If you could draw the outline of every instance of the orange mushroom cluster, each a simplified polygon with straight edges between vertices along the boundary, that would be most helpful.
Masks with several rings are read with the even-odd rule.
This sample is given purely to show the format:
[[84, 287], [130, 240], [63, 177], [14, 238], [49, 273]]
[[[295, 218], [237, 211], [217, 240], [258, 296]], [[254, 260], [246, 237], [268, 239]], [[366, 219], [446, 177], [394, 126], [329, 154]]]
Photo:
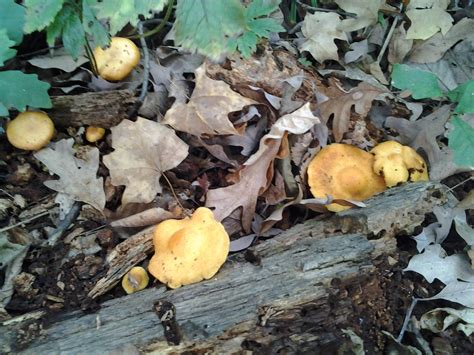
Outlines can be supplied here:
[[[388, 141], [378, 145], [368, 153], [354, 146], [336, 143], [327, 146], [318, 153], [308, 166], [308, 183], [313, 196], [317, 198], [325, 198], [329, 195], [334, 199], [340, 199], [356, 201], [362, 201], [374, 195], [383, 191], [388, 187], [392, 187], [407, 181], [428, 181], [427, 165], [421, 156], [411, 148], [394, 141]], [[326, 206], [329, 211], [337, 212], [345, 210], [351, 207], [332, 202]]]
[[198, 282], [205, 279], [209, 279], [215, 275], [226, 260], [229, 251], [230, 239], [222, 224], [214, 219], [212, 210], [202, 207], [196, 210], [191, 217], [180, 220], [172, 219], [161, 222], [155, 229], [153, 240], [155, 252], [148, 266], [148, 271], [161, 282], [167, 284], [171, 289]]

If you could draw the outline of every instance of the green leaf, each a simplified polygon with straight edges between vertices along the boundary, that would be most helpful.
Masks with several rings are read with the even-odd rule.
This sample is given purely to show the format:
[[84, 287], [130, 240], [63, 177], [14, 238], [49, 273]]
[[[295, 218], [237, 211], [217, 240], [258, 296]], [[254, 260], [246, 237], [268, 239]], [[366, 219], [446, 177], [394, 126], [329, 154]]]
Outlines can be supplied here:
[[107, 30], [97, 19], [95, 15], [90, 6], [92, 4], [96, 2], [93, 0], [83, 0], [83, 21], [85, 32], [89, 34], [93, 37], [94, 47], [98, 46], [103, 47], [107, 46], [110, 42], [110, 36]]
[[70, 9], [70, 11], [63, 24], [64, 24], [62, 35], [63, 44], [65, 48], [71, 55], [75, 60], [81, 54], [85, 44], [85, 35], [84, 28], [81, 21], [79, 16], [73, 9], [69, 7], [65, 7], [66, 9]]
[[0, 117], [4, 117], [8, 116], [9, 113], [7, 108], [1, 103], [3, 102], [0, 102]]
[[259, 19], [250, 20], [247, 25], [250, 31], [254, 32], [256, 34], [260, 37], [268, 37], [271, 32], [283, 32], [284, 28], [274, 19], [270, 18], [261, 18]]
[[237, 39], [236, 43], [238, 49], [244, 58], [249, 58], [256, 49], [256, 45], [258, 40], [258, 36], [253, 32], [250, 32], [250, 31], [245, 33]]
[[20, 71], [4, 71], [0, 73], [0, 114], [6, 116], [8, 113], [7, 109], [11, 108], [15, 108], [20, 111], [24, 111], [27, 106], [38, 108], [51, 108], [52, 104], [48, 94], [49, 84], [39, 80], [37, 74], [25, 74]]
[[454, 127], [453, 131], [449, 135], [448, 140], [448, 146], [453, 150], [454, 154], [454, 163], [459, 166], [468, 167], [474, 167], [474, 128], [468, 123], [464, 121], [459, 117], [455, 116], [451, 121], [451, 122]]
[[245, 16], [245, 9], [242, 5], [239, 0], [197, 0], [195, 1], [178, 1], [176, 11], [176, 20], [174, 24], [175, 36], [175, 40], [176, 44], [180, 45], [193, 52], [197, 52], [217, 61], [232, 45], [232, 41], [236, 36], [244, 31], [246, 27]]
[[260, 38], [269, 36], [271, 32], [281, 32], [285, 30], [275, 19], [269, 18], [256, 18], [262, 16], [267, 16], [278, 8], [280, 0], [272, 0], [268, 1], [260, 0], [255, 0], [245, 9], [246, 31], [236, 39], [237, 47], [244, 58], [250, 57], [252, 53], [256, 51], [256, 46]]
[[68, 4], [66, 4], [59, 12], [52, 23], [47, 30], [47, 42], [49, 46], [53, 47], [57, 37], [62, 36], [62, 41], [65, 48], [75, 60], [82, 53], [85, 42], [85, 34], [83, 26], [78, 13], [73, 7]]
[[468, 113], [474, 113], [474, 80], [472, 80], [460, 85], [455, 89], [449, 92], [448, 95], [449, 99], [453, 101], [458, 103], [454, 111], [456, 113], [461, 113], [459, 114]]
[[24, 6], [26, 7], [26, 11], [25, 24], [24, 29], [25, 33], [30, 33], [39, 30], [43, 29], [51, 23], [52, 23], [55, 17], [61, 9], [65, 0], [24, 0]]
[[414, 99], [433, 98], [442, 96], [442, 93], [438, 83], [438, 77], [432, 73], [412, 68], [410, 66], [402, 64], [396, 64], [393, 66], [392, 77], [392, 85], [397, 88], [403, 90], [411, 90], [411, 95]]
[[282, 0], [253, 0], [246, 9], [246, 19], [252, 19], [263, 16], [266, 16], [277, 10], [281, 1]]
[[15, 56], [16, 52], [18, 52], [14, 49], [9, 48], [13, 46], [14, 46], [15, 42], [10, 40], [7, 34], [7, 30], [4, 28], [0, 28], [0, 66], [3, 66], [5, 61]]
[[25, 11], [24, 7], [18, 4], [13, 0], [0, 0], [0, 23], [2, 27], [6, 29], [8, 37], [12, 40], [17, 44], [21, 43], [23, 36], [23, 29], [25, 18]]
[[101, 2], [96, 2], [94, 7], [97, 11], [97, 18], [102, 19], [108, 19], [110, 26], [110, 33], [115, 34], [123, 28], [128, 22], [135, 26], [137, 23], [141, 14], [145, 19], [153, 16], [155, 12], [160, 12], [168, 1], [164, 0], [104, 0]]

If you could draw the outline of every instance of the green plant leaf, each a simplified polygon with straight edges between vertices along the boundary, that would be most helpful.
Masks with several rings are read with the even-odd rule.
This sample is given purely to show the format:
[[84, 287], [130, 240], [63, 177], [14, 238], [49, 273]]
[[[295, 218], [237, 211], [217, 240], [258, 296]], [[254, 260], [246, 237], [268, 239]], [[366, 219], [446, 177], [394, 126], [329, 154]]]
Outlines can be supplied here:
[[27, 106], [38, 108], [51, 108], [52, 104], [48, 94], [49, 84], [39, 80], [37, 74], [25, 74], [20, 71], [4, 71], [0, 73], [0, 114], [4, 116], [8, 115], [8, 109], [15, 108], [20, 111], [24, 111]]
[[85, 32], [92, 36], [94, 44], [94, 48], [98, 46], [103, 47], [107, 46], [110, 42], [110, 36], [107, 30], [97, 19], [91, 7], [95, 2], [95, 0], [83, 0], [83, 10], [82, 15], [83, 17], [82, 21], [84, 26]]
[[141, 14], [145, 19], [153, 16], [155, 12], [160, 12], [168, 1], [164, 0], [104, 0], [101, 2], [96, 2], [94, 7], [97, 11], [97, 18], [102, 19], [108, 19], [110, 26], [110, 33], [113, 35], [120, 31], [128, 22], [135, 26], [137, 23]]
[[175, 43], [193, 52], [197, 52], [217, 61], [230, 47], [234, 47], [231, 42], [236, 36], [245, 31], [245, 9], [242, 5], [239, 0], [197, 0], [195, 1], [178, 1], [176, 11], [176, 20], [174, 24], [175, 38]]
[[460, 118], [461, 117], [455, 116], [451, 121], [451, 123], [454, 127], [453, 131], [449, 134], [448, 139], [448, 146], [453, 150], [454, 154], [454, 163], [459, 166], [468, 167], [474, 167], [474, 129], [471, 125]]
[[236, 40], [236, 44], [238, 49], [244, 58], [249, 58], [256, 49], [256, 45], [258, 41], [258, 37], [254, 32], [248, 31], [241, 36]]
[[81, 54], [85, 44], [85, 35], [84, 28], [80, 19], [79, 14], [69, 7], [65, 7], [65, 9], [69, 9], [69, 13], [67, 15], [63, 24], [62, 40], [65, 48], [71, 55], [75, 60]]
[[68, 4], [66, 4], [59, 12], [47, 30], [47, 41], [49, 46], [54, 46], [55, 40], [57, 37], [61, 36], [64, 47], [75, 60], [82, 53], [85, 42], [85, 34], [83, 26], [78, 13], [73, 7]]
[[411, 96], [415, 99], [433, 98], [442, 96], [442, 93], [438, 83], [438, 77], [432, 73], [412, 68], [410, 66], [402, 64], [395, 64], [393, 67], [391, 84], [395, 87], [402, 90], [411, 90]]
[[8, 35], [7, 34], [7, 30], [4, 28], [0, 28], [0, 66], [3, 66], [5, 61], [15, 56], [16, 52], [16, 50], [9, 47], [15, 46], [15, 42], [9, 39]]
[[253, 0], [249, 5], [246, 10], [246, 19], [252, 19], [257, 18], [262, 16], [266, 16], [277, 10], [281, 1], [282, 0]]
[[459, 114], [468, 113], [474, 113], [474, 79], [458, 86], [457, 88], [449, 92], [448, 95], [449, 99], [453, 101], [458, 103], [454, 111], [456, 113], [461, 113]]
[[25, 18], [25, 11], [24, 7], [18, 4], [13, 0], [0, 0], [0, 23], [2, 27], [6, 29], [8, 37], [12, 40], [17, 44], [21, 43], [23, 36], [23, 29]]
[[237, 47], [243, 56], [243, 57], [248, 58], [256, 49], [256, 45], [261, 37], [268, 37], [271, 32], [281, 32], [285, 30], [275, 19], [269, 18], [257, 18], [255, 17], [266, 16], [277, 9], [280, 2], [280, 0], [273, 0], [265, 2], [262, 0], [254, 0], [245, 10], [246, 30], [236, 41]]
[[52, 23], [56, 16], [63, 6], [64, 0], [25, 0], [24, 5], [26, 9], [25, 24], [24, 29], [25, 33], [30, 33], [39, 30], [43, 29], [51, 23]]

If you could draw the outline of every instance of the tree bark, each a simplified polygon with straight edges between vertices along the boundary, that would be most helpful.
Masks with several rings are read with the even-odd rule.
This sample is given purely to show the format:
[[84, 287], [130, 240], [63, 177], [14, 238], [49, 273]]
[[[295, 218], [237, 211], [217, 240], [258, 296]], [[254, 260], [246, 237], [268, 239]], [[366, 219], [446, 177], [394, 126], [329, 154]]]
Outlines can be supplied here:
[[[295, 226], [275, 237], [261, 242], [247, 251], [232, 255], [215, 277], [210, 280], [168, 291], [162, 284], [134, 294], [105, 302], [96, 314], [84, 314], [78, 311], [60, 316], [47, 326], [39, 320], [24, 322], [9, 321], [0, 328], [0, 343], [8, 344], [6, 350], [17, 351], [21, 349], [27, 354], [50, 353], [102, 353], [116, 349], [129, 352], [139, 349], [161, 353], [180, 353], [187, 350], [220, 353], [239, 352], [253, 347], [255, 342], [268, 346], [278, 341], [277, 332], [286, 327], [292, 332], [287, 336], [299, 349], [322, 349], [337, 342], [340, 347], [341, 329], [346, 323], [352, 300], [345, 300], [343, 295], [336, 307], [331, 299], [334, 289], [341, 283], [357, 285], [357, 289], [366, 287], [376, 299], [381, 299], [372, 283], [377, 283], [377, 279], [366, 276], [376, 271], [374, 260], [382, 256], [396, 253], [396, 234], [411, 233], [424, 219], [425, 214], [431, 212], [434, 206], [445, 204], [447, 197], [446, 187], [433, 183], [415, 183], [392, 189], [367, 201], [367, 208], [352, 209], [330, 217], [314, 219]], [[25, 330], [33, 326], [37, 336], [25, 341]], [[263, 347], [261, 351], [276, 349]], [[297, 324], [307, 324], [304, 329]], [[288, 352], [296, 351], [289, 347]]]
[[48, 111], [49, 115], [57, 126], [67, 127], [70, 126], [74, 127], [87, 126], [96, 126], [105, 128], [109, 128], [117, 125], [124, 119], [129, 118], [128, 114], [133, 108], [137, 101], [132, 91], [127, 90], [117, 90], [113, 91], [94, 92], [77, 95], [69, 95], [52, 97], [53, 108]]

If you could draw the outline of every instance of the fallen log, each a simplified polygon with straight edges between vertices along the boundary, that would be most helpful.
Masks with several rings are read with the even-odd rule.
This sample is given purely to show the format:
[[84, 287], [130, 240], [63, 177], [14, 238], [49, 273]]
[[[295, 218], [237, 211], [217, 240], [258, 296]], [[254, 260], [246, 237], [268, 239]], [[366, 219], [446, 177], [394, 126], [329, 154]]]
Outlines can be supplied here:
[[[353, 209], [325, 219], [314, 219], [295, 226], [273, 238], [262, 242], [243, 253], [232, 255], [218, 274], [211, 280], [169, 291], [162, 285], [104, 303], [96, 314], [85, 314], [79, 311], [59, 316], [47, 326], [37, 319], [22, 322], [14, 319], [3, 323], [0, 329], [0, 343], [5, 344], [2, 350], [23, 352], [27, 354], [50, 353], [102, 353], [116, 349], [130, 353], [139, 349], [161, 353], [196, 351], [223, 353], [236, 352], [251, 348], [256, 339], [267, 345], [279, 340], [275, 327], [285, 324], [295, 332], [286, 335], [300, 350], [308, 346], [321, 349], [333, 344], [340, 346], [341, 328], [347, 323], [351, 301], [342, 297], [336, 308], [331, 302], [331, 295], [337, 285], [350, 283], [360, 288], [369, 287], [371, 283], [377, 283], [377, 278], [366, 277], [377, 270], [374, 260], [397, 253], [395, 235], [412, 233], [434, 206], [445, 204], [447, 197], [447, 188], [435, 183], [415, 183], [392, 189], [367, 201], [367, 208]], [[303, 322], [313, 322], [306, 332], [297, 327], [291, 328], [291, 320], [306, 309], [308, 318], [303, 314]], [[34, 333], [33, 337], [24, 336], [27, 331]], [[296, 349], [287, 349], [290, 353]]]
[[138, 100], [130, 90], [116, 90], [112, 91], [93, 92], [76, 95], [68, 95], [52, 97], [52, 101], [53, 109], [47, 110], [55, 125], [62, 127], [76, 127], [92, 125], [105, 128], [109, 128], [117, 125], [124, 119], [129, 118], [128, 114], [134, 107]]

